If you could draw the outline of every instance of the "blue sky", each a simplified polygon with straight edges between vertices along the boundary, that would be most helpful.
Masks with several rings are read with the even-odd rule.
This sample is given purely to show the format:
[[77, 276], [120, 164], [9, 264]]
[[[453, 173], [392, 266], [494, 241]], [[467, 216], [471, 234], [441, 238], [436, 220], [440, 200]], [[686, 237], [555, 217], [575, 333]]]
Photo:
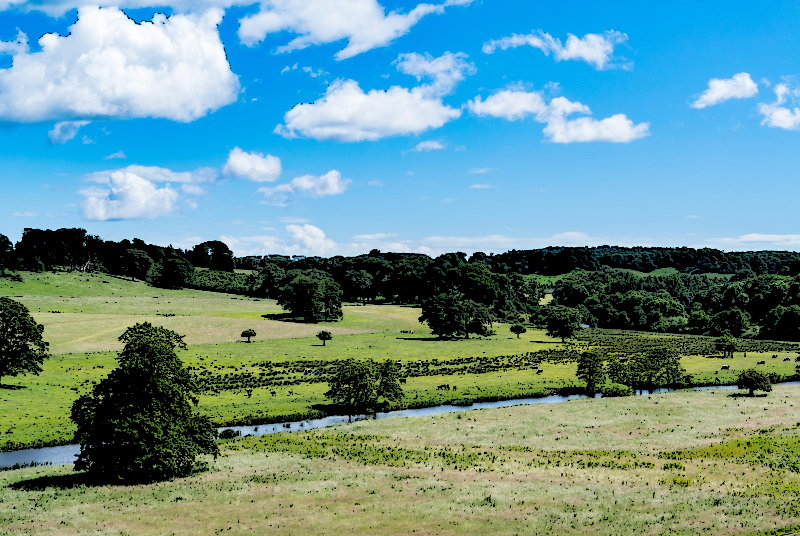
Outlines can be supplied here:
[[632, 245], [716, 247], [728, 250], [800, 248], [797, 212], [800, 127], [800, 1], [769, 2], [768, 8], [748, 2], [585, 2], [550, 3], [514, 0], [442, 0], [426, 3], [379, 0], [175, 0], [167, 5], [134, 0], [85, 7], [67, 0], [0, 0], [0, 182], [0, 231], [16, 241], [24, 227], [82, 227], [107, 239], [141, 238], [149, 242], [187, 247], [205, 240], [222, 239], [238, 254], [357, 254], [371, 250], [497, 252], [554, 245]]

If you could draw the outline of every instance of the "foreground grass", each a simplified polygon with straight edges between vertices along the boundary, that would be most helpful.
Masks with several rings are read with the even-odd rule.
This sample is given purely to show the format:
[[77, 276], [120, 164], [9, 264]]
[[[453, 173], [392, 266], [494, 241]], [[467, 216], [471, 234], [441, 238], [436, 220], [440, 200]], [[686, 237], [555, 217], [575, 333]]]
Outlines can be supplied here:
[[0, 531], [9, 534], [134, 534], [138, 535], [249, 534], [279, 531], [283, 534], [632, 534], [757, 534], [800, 525], [800, 475], [792, 459], [800, 450], [798, 386], [778, 386], [769, 397], [733, 398], [720, 391], [684, 392], [623, 399], [578, 400], [558, 405], [522, 406], [409, 419], [367, 421], [303, 433], [271, 435], [222, 443], [223, 454], [206, 474], [149, 486], [77, 485], [69, 467], [27, 469], [0, 473]]

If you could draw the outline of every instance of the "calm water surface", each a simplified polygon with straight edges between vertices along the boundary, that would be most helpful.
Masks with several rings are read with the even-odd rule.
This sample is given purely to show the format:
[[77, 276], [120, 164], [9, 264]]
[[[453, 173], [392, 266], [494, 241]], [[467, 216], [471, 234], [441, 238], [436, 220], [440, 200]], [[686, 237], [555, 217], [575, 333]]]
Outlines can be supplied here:
[[[508, 407], [512, 406], [560, 403], [575, 399], [588, 398], [584, 395], [575, 395], [565, 396], [554, 395], [541, 398], [526, 398], [493, 402], [477, 403], [467, 406], [444, 405], [426, 408], [394, 411], [376, 414], [376, 419], [382, 419], [401, 417], [416, 417], [481, 409]], [[64, 446], [21, 450], [0, 454], [0, 467], [10, 467], [16, 464], [32, 463], [58, 465], [73, 463], [79, 449], [79, 445], [66, 445]], [[266, 425], [244, 426], [235, 426], [219, 428], [220, 431], [228, 428], [240, 432], [241, 436], [251, 435], [255, 436], [281, 432], [307, 430], [350, 422], [347, 416], [330, 416], [325, 418]], [[715, 386], [697, 387], [693, 390], [708, 390], [712, 389], [735, 390], [738, 386]], [[671, 389], [658, 389], [651, 394], [656, 394], [672, 391]], [[800, 381], [781, 383], [780, 385], [800, 385]], [[372, 417], [359, 416], [353, 420], [371, 419]], [[636, 394], [648, 394], [638, 390]]]

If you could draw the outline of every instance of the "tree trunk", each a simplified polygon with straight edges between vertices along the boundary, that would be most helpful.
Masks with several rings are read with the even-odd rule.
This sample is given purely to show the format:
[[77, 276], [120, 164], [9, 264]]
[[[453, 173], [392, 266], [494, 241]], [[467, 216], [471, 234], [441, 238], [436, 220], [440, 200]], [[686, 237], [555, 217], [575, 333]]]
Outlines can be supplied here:
[[321, 341], [323, 342], [323, 346], [326, 346], [326, 340], [324, 339]]

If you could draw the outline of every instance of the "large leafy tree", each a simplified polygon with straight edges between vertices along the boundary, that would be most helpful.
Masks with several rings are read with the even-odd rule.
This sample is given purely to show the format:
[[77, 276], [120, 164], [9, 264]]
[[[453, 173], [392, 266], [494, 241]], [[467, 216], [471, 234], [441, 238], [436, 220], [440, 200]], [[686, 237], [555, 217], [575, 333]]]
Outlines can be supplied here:
[[334, 281], [326, 277], [314, 277], [303, 274], [299, 274], [283, 287], [278, 298], [278, 304], [298, 317], [302, 317], [305, 322], [316, 322], [336, 320], [342, 317], [341, 298], [340, 286]]
[[564, 306], [550, 306], [547, 311], [545, 324], [546, 323], [547, 336], [561, 338], [562, 344], [568, 338], [572, 336], [580, 327], [580, 314], [578, 310]]
[[651, 390], [660, 387], [670, 387], [682, 384], [686, 377], [686, 372], [680, 365], [680, 357], [668, 348], [655, 348], [644, 353], [634, 356], [629, 360], [630, 380], [631, 386]]
[[119, 338], [125, 345], [118, 357], [118, 367], [96, 385], [90, 394], [82, 395], [72, 406], [71, 417], [77, 426], [75, 437], [80, 444], [80, 453], [75, 463], [75, 470], [84, 470], [104, 479], [141, 482], [157, 481], [187, 475], [197, 466], [196, 457], [202, 454], [218, 455], [218, 449], [214, 440], [214, 430], [208, 418], [198, 414], [191, 406], [197, 404], [197, 388], [191, 374], [176, 355], [176, 348], [186, 348], [183, 337], [170, 330], [141, 322], [126, 330]]
[[387, 360], [382, 363], [377, 363], [372, 360], [359, 360], [349, 359], [340, 362], [329, 382], [329, 389], [324, 396], [334, 401], [345, 408], [349, 415], [353, 415], [373, 412], [378, 409], [382, 398], [384, 402], [401, 400], [404, 395], [399, 383], [399, 367], [392, 360]]
[[579, 357], [578, 362], [576, 375], [578, 379], [586, 382], [587, 390], [591, 395], [598, 391], [598, 386], [602, 386], [605, 381], [605, 372], [602, 358], [594, 352], [585, 352]]
[[6, 297], [0, 297], [0, 384], [3, 376], [15, 376], [22, 373], [31, 373], [36, 375], [43, 370], [39, 367], [48, 356], [47, 351], [48, 343], [43, 340], [42, 335], [44, 327], [36, 323], [27, 309], [23, 304]]
[[737, 384], [740, 389], [748, 389], [750, 397], [754, 395], [754, 391], [758, 390], [771, 393], [772, 389], [769, 376], [753, 369], [749, 369], [741, 372], [737, 379]]
[[470, 299], [465, 299], [459, 292], [448, 292], [435, 295], [422, 302], [422, 314], [419, 318], [420, 323], [427, 323], [432, 333], [440, 338], [464, 337], [468, 339], [470, 333], [488, 337], [494, 333], [490, 328], [494, 317], [490, 308], [483, 304]]
[[726, 332], [721, 336], [715, 340], [715, 349], [723, 353], [723, 358], [733, 358], [738, 345], [737, 339], [732, 336], [731, 334]]

